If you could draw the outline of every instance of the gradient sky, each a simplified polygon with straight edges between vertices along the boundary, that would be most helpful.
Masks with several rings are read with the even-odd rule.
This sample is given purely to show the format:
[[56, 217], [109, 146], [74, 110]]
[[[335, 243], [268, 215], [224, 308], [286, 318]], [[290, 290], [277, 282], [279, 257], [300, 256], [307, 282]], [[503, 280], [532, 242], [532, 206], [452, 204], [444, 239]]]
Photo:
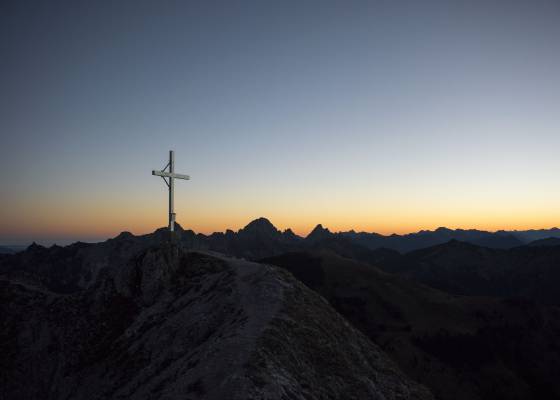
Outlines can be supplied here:
[[168, 149], [176, 150], [176, 172], [190, 174], [193, 180], [176, 184], [176, 209], [179, 223], [200, 233], [239, 228], [254, 218], [265, 215], [280, 229], [289, 227], [304, 235], [319, 222], [335, 231], [350, 229], [400, 233], [444, 226], [495, 230], [552, 227], [560, 224], [560, 1], [257, 1], [2, 1], [0, 7], [0, 184], [0, 243], [59, 242], [103, 239], [125, 230], [143, 234], [167, 224], [166, 186], [150, 172], [165, 166]]

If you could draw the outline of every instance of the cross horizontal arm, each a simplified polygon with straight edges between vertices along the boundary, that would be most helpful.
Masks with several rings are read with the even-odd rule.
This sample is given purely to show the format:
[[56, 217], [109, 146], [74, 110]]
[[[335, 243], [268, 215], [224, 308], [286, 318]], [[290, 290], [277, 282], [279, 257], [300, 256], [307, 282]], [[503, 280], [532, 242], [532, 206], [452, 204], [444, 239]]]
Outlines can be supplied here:
[[152, 172], [152, 176], [153, 175], [164, 177], [179, 179], [190, 180], [190, 176], [181, 174], [171, 173], [160, 171], [153, 170]]

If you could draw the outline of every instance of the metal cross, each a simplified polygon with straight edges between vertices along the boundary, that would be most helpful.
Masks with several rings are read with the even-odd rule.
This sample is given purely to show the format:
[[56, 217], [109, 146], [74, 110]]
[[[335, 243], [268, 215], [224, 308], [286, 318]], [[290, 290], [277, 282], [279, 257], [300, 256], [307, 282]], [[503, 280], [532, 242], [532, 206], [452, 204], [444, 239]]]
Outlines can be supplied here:
[[[160, 171], [152, 170], [152, 175], [160, 176], [165, 182], [168, 187], [169, 191], [169, 231], [174, 232], [175, 217], [176, 215], [174, 211], [174, 179], [181, 179], [188, 180], [191, 178], [187, 175], [179, 174], [174, 173], [174, 151], [171, 150], [169, 153], [169, 161], [167, 165]], [[168, 172], [164, 171], [169, 168]]]

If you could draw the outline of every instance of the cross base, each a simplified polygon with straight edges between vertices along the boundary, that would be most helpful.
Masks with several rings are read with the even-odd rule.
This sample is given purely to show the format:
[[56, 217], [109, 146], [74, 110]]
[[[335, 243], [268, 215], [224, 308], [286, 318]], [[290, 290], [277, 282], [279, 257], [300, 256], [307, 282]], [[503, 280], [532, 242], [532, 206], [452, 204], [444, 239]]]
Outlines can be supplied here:
[[166, 242], [173, 244], [177, 244], [181, 242], [181, 238], [182, 236], [180, 231], [173, 231], [165, 230], [167, 231], [163, 232], [162, 239], [165, 243]]

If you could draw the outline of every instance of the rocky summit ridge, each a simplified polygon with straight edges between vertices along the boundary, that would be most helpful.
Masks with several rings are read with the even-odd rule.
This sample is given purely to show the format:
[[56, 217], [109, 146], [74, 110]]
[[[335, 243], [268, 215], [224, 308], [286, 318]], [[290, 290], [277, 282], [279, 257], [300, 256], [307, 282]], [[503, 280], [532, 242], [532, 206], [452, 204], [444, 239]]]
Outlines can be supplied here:
[[126, 234], [116, 239], [96, 245], [77, 244], [63, 248], [46, 249], [38, 246], [18, 255], [3, 256], [0, 265], [1, 364], [0, 399], [334, 399], [431, 399], [430, 391], [407, 378], [383, 352], [335, 311], [324, 298], [309, 289], [281, 268], [228, 257], [209, 251], [188, 251], [180, 244], [134, 240]]

